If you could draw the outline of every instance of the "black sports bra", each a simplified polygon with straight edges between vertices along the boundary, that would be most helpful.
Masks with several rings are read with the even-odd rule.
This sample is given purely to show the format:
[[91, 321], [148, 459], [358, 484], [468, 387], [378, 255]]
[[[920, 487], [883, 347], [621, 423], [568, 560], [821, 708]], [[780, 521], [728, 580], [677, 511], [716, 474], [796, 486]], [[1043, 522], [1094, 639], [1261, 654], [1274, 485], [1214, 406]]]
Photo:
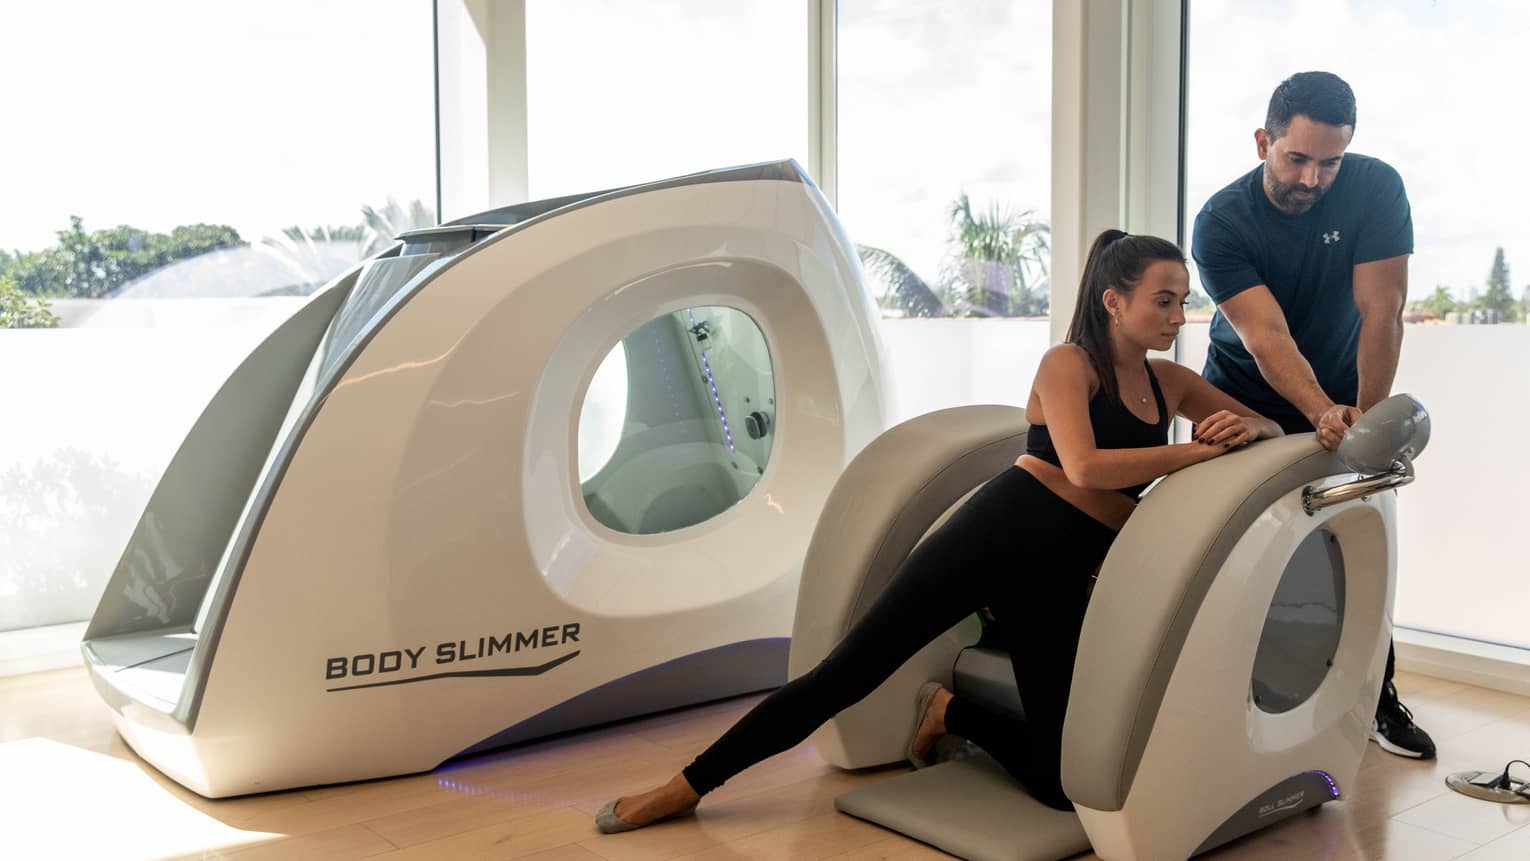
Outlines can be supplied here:
[[[1171, 421], [1159, 383], [1150, 365], [1145, 362], [1158, 410], [1159, 420], [1154, 425], [1145, 422], [1129, 411], [1119, 397], [1111, 398], [1102, 386], [1089, 403], [1090, 420], [1094, 432], [1096, 449], [1140, 448], [1164, 445], [1168, 442], [1168, 428]], [[1031, 425], [1028, 432], [1026, 453], [1060, 467], [1061, 463], [1047, 427], [1043, 425]], [[1136, 500], [1148, 486], [1149, 482], [1134, 487], [1120, 488], [1120, 492]]]

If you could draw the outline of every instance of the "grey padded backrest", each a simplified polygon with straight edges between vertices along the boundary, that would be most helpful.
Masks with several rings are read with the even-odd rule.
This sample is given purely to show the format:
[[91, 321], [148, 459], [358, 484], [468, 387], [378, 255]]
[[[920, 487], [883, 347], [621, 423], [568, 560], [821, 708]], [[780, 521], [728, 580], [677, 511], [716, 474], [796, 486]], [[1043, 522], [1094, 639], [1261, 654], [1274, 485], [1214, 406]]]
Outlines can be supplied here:
[[805, 558], [794, 627], [788, 674], [796, 678], [822, 660], [879, 595], [902, 562], [940, 516], [961, 497], [1010, 465], [1023, 451], [1028, 426], [1022, 408], [986, 405], [953, 408], [922, 415], [893, 427], [875, 439], [852, 460], [834, 486], [817, 523]]
[[1077, 804], [1100, 811], [1119, 810], [1125, 802], [1170, 677], [1196, 613], [1229, 552], [1257, 517], [1281, 496], [1304, 485], [1345, 471], [1335, 455], [1322, 449], [1310, 433], [1266, 441], [1170, 475], [1147, 494], [1114, 543], [1102, 568], [1086, 615], [1073, 679], [1063, 741], [1063, 784], [1068, 797]]

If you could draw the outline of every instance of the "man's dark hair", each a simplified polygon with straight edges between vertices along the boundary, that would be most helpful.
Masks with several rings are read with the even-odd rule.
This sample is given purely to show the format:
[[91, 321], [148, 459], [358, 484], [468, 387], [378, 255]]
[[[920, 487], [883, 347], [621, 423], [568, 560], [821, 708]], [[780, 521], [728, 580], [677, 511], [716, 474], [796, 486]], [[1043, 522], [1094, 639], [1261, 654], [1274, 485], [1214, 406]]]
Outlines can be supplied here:
[[1285, 134], [1294, 116], [1303, 115], [1314, 121], [1334, 126], [1354, 126], [1356, 122], [1355, 97], [1349, 85], [1336, 75], [1328, 72], [1313, 71], [1295, 74], [1280, 83], [1271, 96], [1264, 128], [1275, 139]]

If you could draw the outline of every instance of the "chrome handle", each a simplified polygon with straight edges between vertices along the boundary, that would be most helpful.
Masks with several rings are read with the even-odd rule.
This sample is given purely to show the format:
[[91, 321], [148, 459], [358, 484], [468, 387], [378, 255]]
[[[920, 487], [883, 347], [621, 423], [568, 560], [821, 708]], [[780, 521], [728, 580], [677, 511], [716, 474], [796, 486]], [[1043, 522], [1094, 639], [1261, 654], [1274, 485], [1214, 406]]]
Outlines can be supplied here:
[[1367, 497], [1375, 493], [1404, 486], [1414, 481], [1415, 475], [1411, 459], [1405, 456], [1393, 463], [1388, 471], [1319, 490], [1310, 485], [1303, 489], [1302, 504], [1304, 511], [1311, 516], [1321, 509], [1358, 498]]

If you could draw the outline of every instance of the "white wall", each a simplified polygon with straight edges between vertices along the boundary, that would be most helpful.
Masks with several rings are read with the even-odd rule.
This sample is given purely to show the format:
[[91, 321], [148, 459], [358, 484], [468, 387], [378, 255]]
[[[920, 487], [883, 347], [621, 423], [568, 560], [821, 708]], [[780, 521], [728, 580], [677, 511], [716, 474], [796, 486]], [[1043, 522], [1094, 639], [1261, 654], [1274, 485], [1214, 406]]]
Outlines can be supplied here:
[[936, 319], [882, 319], [879, 326], [891, 372], [890, 424], [949, 406], [990, 403], [1024, 406], [1040, 359], [1049, 345], [1049, 322], [1045, 319]]
[[[1526, 434], [1530, 432], [1530, 325], [1477, 326], [1408, 325], [1394, 391], [1411, 393], [1429, 409], [1432, 421], [1432, 442], [1417, 462], [1417, 482], [1399, 491], [1399, 565], [1394, 622], [1401, 626], [1530, 648], [1530, 626], [1525, 619], [1530, 603], [1530, 543], [1526, 537], [1530, 459], [1524, 455]], [[1181, 361], [1198, 370], [1204, 363], [1210, 327], [1195, 324], [1181, 331]]]
[[[88, 619], [159, 477], [204, 406], [242, 358], [304, 299], [271, 298], [252, 300], [152, 300], [103, 304], [89, 327], [51, 330], [0, 330], [0, 368], [5, 369], [5, 419], [0, 421], [0, 631]], [[1047, 338], [1047, 321], [975, 320], [883, 320], [882, 331], [892, 367], [893, 422], [941, 407], [980, 402], [1023, 403]]]
[[166, 328], [78, 328], [47, 330], [0, 330], [0, 364], [5, 380], [0, 423], [0, 631], [88, 619], [159, 477], [208, 400], [237, 365], [271, 329], [293, 312], [305, 299], [272, 298], [255, 300], [147, 300], [128, 303], [118, 321], [153, 319]]
[[[242, 322], [218, 328], [0, 330], [0, 368], [5, 368], [5, 419], [0, 421], [0, 630], [88, 618], [155, 483], [201, 409], [234, 366], [291, 309], [293, 300], [259, 300], [265, 312], [241, 311]], [[1396, 390], [1414, 393], [1430, 410], [1435, 423], [1432, 444], [1418, 462], [1418, 481], [1400, 492], [1401, 554], [1395, 621], [1402, 626], [1530, 647], [1524, 612], [1530, 605], [1530, 570], [1525, 533], [1530, 467], [1522, 441], [1530, 422], [1530, 326], [1408, 326]], [[884, 319], [879, 324], [890, 367], [890, 422], [942, 408], [969, 403], [1024, 404], [1039, 359], [1049, 343], [1046, 320]], [[1183, 362], [1198, 369], [1204, 360], [1208, 327], [1192, 324], [1181, 335]]]

